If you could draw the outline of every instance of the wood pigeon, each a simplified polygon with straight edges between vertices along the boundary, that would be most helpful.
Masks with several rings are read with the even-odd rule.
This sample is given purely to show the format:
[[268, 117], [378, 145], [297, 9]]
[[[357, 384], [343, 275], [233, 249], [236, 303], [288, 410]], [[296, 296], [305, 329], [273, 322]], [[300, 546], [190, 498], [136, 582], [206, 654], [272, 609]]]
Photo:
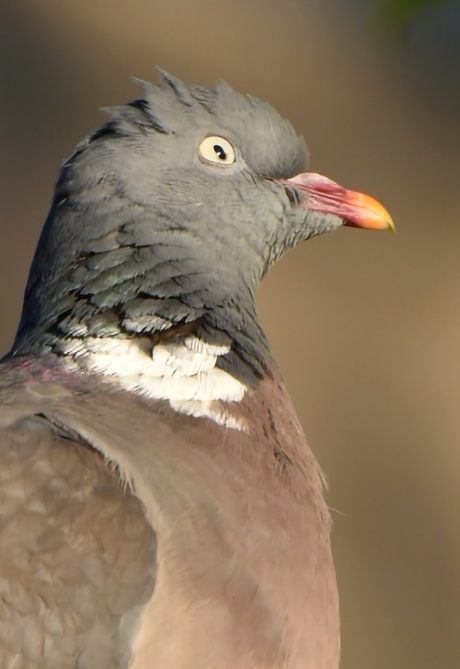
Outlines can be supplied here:
[[338, 594], [330, 547], [330, 517], [324, 500], [322, 474], [306, 441], [255, 308], [257, 286], [275, 260], [299, 242], [345, 225], [386, 230], [394, 225], [385, 209], [376, 201], [308, 171], [305, 143], [271, 106], [220, 83], [212, 90], [184, 83], [162, 71], [157, 86], [143, 82], [143, 97], [109, 111], [109, 121], [78, 145], [61, 170], [50, 211], [32, 265], [15, 343], [0, 365], [0, 668], [10, 669], [337, 669], [339, 654]]

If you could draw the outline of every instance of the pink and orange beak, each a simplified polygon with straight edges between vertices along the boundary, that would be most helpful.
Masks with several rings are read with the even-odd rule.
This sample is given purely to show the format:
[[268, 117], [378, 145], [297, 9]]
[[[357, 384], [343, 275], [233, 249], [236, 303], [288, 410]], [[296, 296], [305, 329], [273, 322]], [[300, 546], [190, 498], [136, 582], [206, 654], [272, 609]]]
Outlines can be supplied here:
[[306, 172], [284, 181], [284, 185], [306, 194], [307, 198], [303, 206], [308, 209], [334, 214], [344, 220], [344, 225], [368, 229], [395, 231], [395, 225], [388, 211], [375, 199], [362, 193], [348, 190], [331, 180], [318, 174]]

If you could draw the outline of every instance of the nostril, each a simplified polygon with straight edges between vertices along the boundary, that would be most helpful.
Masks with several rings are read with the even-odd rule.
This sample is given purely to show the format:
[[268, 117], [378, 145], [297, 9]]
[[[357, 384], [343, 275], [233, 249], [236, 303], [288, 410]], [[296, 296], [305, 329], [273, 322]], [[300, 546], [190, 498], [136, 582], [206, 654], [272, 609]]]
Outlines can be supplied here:
[[293, 206], [298, 206], [300, 203], [300, 195], [297, 189], [294, 188], [286, 185], [284, 187], [287, 196], [292, 207]]

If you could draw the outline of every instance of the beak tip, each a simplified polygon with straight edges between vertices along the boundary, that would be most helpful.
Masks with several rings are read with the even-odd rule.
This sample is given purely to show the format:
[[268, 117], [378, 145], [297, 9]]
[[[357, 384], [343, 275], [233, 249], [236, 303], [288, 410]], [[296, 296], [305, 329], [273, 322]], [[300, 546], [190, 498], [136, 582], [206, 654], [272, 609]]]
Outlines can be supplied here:
[[383, 219], [384, 223], [381, 227], [381, 229], [382, 229], [391, 233], [391, 234], [395, 234], [396, 233], [396, 229], [395, 224], [393, 220], [387, 211], [385, 211], [385, 216], [382, 216], [382, 221]]
[[360, 193], [355, 193], [351, 192], [351, 197], [356, 199], [358, 206], [354, 209], [350, 210], [350, 218], [353, 224], [364, 229], [389, 231], [394, 234], [396, 231], [395, 224], [389, 213], [378, 201], [371, 197]]

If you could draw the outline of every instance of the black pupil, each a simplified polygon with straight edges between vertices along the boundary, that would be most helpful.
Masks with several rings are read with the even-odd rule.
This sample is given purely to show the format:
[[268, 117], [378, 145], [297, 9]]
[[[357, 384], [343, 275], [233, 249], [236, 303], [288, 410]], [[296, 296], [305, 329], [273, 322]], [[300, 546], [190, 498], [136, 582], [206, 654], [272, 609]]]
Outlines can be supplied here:
[[214, 150], [219, 159], [224, 160], [227, 158], [227, 155], [224, 149], [221, 145], [217, 144], [216, 143], [213, 147]]

